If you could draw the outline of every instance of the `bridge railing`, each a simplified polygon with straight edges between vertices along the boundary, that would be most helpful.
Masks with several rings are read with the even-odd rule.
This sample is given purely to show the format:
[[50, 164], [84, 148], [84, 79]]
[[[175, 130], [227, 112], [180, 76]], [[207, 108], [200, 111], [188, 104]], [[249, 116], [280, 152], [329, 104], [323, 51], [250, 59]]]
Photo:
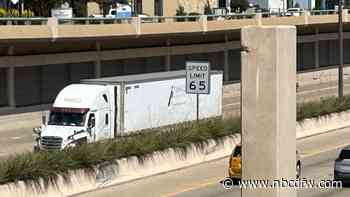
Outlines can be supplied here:
[[4, 18], [0, 17], [0, 25], [45, 25], [47, 24], [48, 18], [40, 18], [42, 17], [35, 18], [37, 17], [32, 18], [16, 17], [6, 17]]
[[338, 10], [311, 10], [310, 13], [310, 15], [331, 15], [339, 13], [336, 11]]
[[[215, 15], [201, 15], [179, 16], [167, 17], [159, 16], [145, 17], [113, 18], [97, 18], [91, 17], [77, 18], [61, 19], [57, 19], [58, 25], [77, 25], [100, 24], [124, 24], [122, 23], [130, 24], [135, 22], [144, 23], [154, 23], [177, 22], [192, 22], [199, 21], [205, 19], [209, 21], [214, 20], [230, 20], [249, 19], [255, 17], [256, 13], [250, 14], [237, 14]], [[0, 26], [3, 25], [47, 25], [49, 18], [20, 18], [16, 17], [12, 18], [0, 18]], [[337, 10], [312, 10], [308, 12], [312, 15], [328, 15], [337, 14]], [[268, 17], [285, 17], [287, 12], [261, 12], [261, 16], [265, 18]], [[300, 11], [298, 15], [302, 15], [304, 11]]]

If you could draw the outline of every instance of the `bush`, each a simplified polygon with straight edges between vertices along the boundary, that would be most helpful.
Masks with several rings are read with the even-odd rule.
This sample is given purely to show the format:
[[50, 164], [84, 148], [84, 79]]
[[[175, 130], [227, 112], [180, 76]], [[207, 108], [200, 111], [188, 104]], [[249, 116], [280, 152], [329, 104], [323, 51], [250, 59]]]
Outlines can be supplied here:
[[22, 17], [33, 17], [34, 15], [34, 13], [30, 10], [24, 10], [22, 14]]
[[[187, 13], [186, 13], [184, 8], [181, 4], [176, 11], [176, 16], [187, 16]], [[182, 22], [180, 21], [185, 21], [185, 18], [178, 18], [177, 21]]]
[[[200, 16], [200, 14], [195, 12], [191, 12], [190, 14], [189, 12], [189, 16]], [[188, 21], [195, 21], [199, 19], [199, 17], [192, 17], [194, 18], [189, 18]]]
[[0, 17], [6, 17], [7, 12], [6, 11], [5, 9], [1, 8], [0, 9]]
[[336, 113], [348, 110], [350, 109], [350, 95], [348, 95], [341, 98], [335, 97], [329, 97], [323, 98], [319, 101], [316, 101], [299, 104], [297, 107], [297, 120], [299, 121], [304, 119], [313, 118], [333, 113]]
[[11, 17], [19, 17], [20, 15], [19, 11], [15, 9], [10, 9], [8, 12], [8, 16]]

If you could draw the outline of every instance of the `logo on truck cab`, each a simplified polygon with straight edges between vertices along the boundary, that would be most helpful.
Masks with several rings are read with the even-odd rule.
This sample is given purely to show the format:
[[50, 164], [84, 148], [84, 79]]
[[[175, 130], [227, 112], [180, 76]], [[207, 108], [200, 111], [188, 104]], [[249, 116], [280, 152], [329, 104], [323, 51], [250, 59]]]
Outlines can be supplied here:
[[76, 103], [80, 103], [83, 101], [79, 98], [64, 98], [64, 101], [69, 102]]

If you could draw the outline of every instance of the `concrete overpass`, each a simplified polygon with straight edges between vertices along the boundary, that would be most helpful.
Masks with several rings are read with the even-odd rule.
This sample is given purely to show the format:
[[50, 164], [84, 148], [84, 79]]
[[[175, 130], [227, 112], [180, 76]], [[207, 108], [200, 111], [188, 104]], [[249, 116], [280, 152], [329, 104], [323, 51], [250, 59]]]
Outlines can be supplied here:
[[[169, 70], [183, 69], [186, 60], [201, 59], [208, 59], [212, 64], [213, 69], [225, 70], [225, 81], [234, 81], [240, 79], [240, 27], [248, 25], [295, 25], [298, 29], [298, 70], [317, 69], [338, 64], [337, 22], [337, 16], [333, 14], [319, 15], [315, 12], [307, 12], [297, 17], [264, 17], [260, 14], [252, 15], [220, 16], [197, 16], [189, 18], [163, 17], [156, 17], [145, 19], [136, 18], [103, 20], [95, 19], [88, 19], [56, 20], [52, 18], [34, 19], [0, 19], [0, 93], [0, 111], [21, 107], [51, 103], [59, 90], [66, 85], [84, 78], [89, 78]], [[344, 63], [350, 63], [350, 36], [350, 29], [348, 12], [346, 9], [343, 14], [344, 22], [344, 39]]]

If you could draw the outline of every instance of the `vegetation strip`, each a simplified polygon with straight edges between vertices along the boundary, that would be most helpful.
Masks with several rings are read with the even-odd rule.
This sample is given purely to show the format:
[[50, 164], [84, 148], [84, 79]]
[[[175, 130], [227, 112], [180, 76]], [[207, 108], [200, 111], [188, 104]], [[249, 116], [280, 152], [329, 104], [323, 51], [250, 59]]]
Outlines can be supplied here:
[[[84, 145], [74, 148], [61, 151], [51, 151], [29, 152], [10, 156], [6, 160], [0, 161], [0, 184], [22, 181], [28, 184], [39, 184], [42, 178], [45, 185], [51, 184], [55, 184], [59, 175], [68, 180], [69, 178], [68, 174], [70, 170], [83, 169], [90, 173], [94, 173], [94, 168], [100, 164], [108, 162], [113, 163], [117, 159], [136, 156], [141, 162], [155, 151], [161, 151], [169, 148], [173, 148], [186, 154], [187, 149], [192, 143], [202, 147], [210, 138], [219, 141], [224, 137], [240, 132], [240, 117], [228, 119], [212, 119], [180, 124], [165, 129], [153, 129], [148, 132], [141, 132], [129, 137], [122, 137], [117, 140], [102, 141], [97, 143]], [[345, 111], [350, 109], [350, 95], [341, 98], [331, 97], [321, 99], [321, 101], [299, 104], [297, 108], [297, 121], [311, 118], [315, 118], [333, 113]]]

